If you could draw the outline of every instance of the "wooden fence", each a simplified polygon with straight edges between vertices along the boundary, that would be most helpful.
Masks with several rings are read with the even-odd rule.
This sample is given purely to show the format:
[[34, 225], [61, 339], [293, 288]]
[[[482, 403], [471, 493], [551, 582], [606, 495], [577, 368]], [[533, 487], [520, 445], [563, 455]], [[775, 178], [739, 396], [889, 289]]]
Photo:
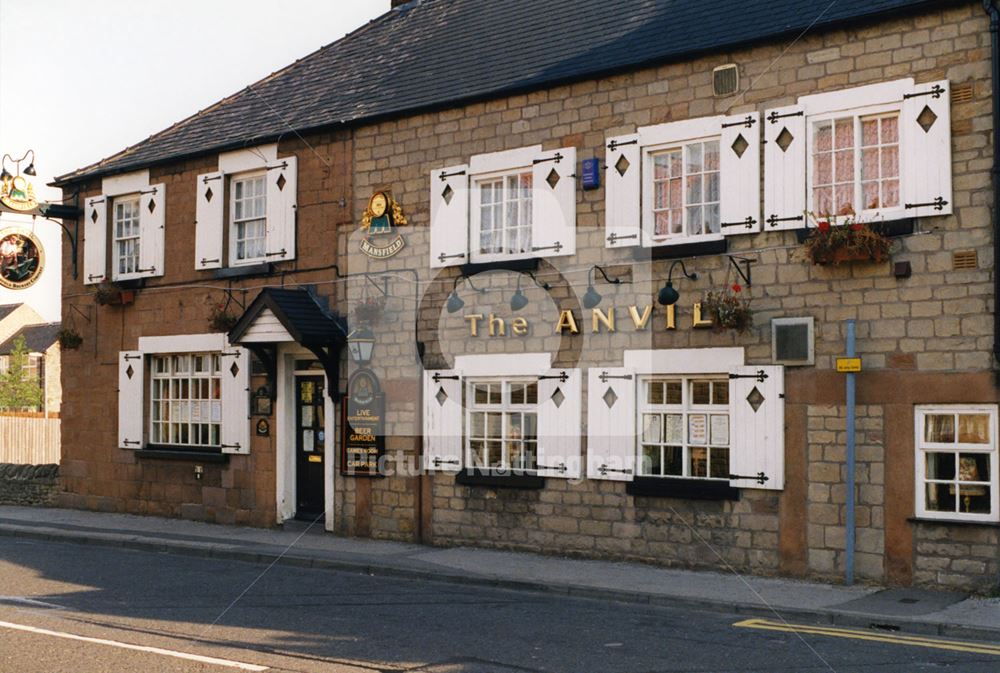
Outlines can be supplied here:
[[0, 415], [0, 463], [29, 464], [40, 465], [60, 462], [60, 444], [61, 440], [60, 419], [35, 416], [9, 415]]

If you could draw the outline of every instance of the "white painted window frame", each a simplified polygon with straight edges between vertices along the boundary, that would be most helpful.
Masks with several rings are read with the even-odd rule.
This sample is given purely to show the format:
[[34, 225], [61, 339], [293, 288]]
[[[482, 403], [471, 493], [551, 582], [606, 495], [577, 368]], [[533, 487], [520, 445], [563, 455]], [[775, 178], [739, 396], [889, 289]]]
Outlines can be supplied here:
[[[234, 267], [258, 264], [266, 261], [268, 224], [267, 219], [267, 169], [261, 169], [234, 174], [228, 176], [229, 199], [229, 266]], [[261, 179], [264, 189], [264, 214], [262, 218], [243, 219], [237, 222], [236, 215], [236, 183], [249, 180]], [[265, 254], [257, 257], [237, 259], [237, 230], [239, 222], [260, 220], [264, 220], [264, 248]]]
[[[720, 142], [720, 168], [718, 172], [720, 177], [720, 199], [718, 203], [721, 211], [722, 188], [721, 183], [721, 133], [704, 136], [687, 138], [681, 141], [646, 145], [641, 147], [642, 155], [641, 188], [643, 241], [654, 246], [665, 245], [673, 245], [724, 240], [725, 236], [722, 232], [696, 235], [688, 235], [687, 206], [686, 196], [687, 178], [685, 159], [688, 146], [713, 141]], [[682, 218], [684, 235], [654, 235], [655, 227], [655, 216], [653, 211], [654, 197], [653, 189], [654, 179], [653, 161], [655, 156], [673, 150], [682, 150]]]
[[[535, 462], [537, 466], [538, 440], [539, 402], [536, 395], [536, 402], [532, 404], [527, 403], [518, 405], [512, 403], [510, 391], [512, 384], [537, 384], [537, 377], [514, 376], [493, 376], [491, 377], [468, 377], [463, 380], [465, 399], [465, 412], [463, 416], [463, 448], [465, 465], [484, 472], [528, 474], [537, 474], [537, 467], [525, 469], [513, 467], [509, 464], [506, 447], [508, 440], [506, 418], [509, 413], [535, 414]], [[502, 413], [501, 466], [497, 468], [478, 464], [474, 461], [470, 435], [473, 413]], [[501, 401], [499, 405], [489, 404], [477, 405], [474, 398], [475, 385], [484, 384], [499, 384], [501, 388]]]
[[[907, 217], [904, 201], [904, 182], [903, 148], [906, 141], [904, 127], [902, 120], [902, 99], [897, 103], [891, 103], [846, 109], [810, 115], [806, 116], [806, 200], [808, 212], [821, 219], [828, 220], [834, 225], [843, 224], [849, 217], [845, 216], [820, 216], [816, 211], [813, 196], [814, 172], [813, 156], [815, 123], [852, 117], [854, 126], [854, 209], [856, 214], [851, 220], [865, 222], [875, 222], [883, 220], [894, 220]], [[862, 119], [889, 116], [894, 113], [898, 118], [899, 206], [888, 209], [863, 209], [863, 205], [861, 172], [862, 168]]]
[[[142, 200], [140, 192], [127, 193], [111, 197], [111, 228], [112, 240], [111, 275], [113, 280], [128, 280], [145, 276], [141, 271], [142, 225], [142, 220], [140, 211]], [[118, 237], [118, 205], [127, 201], [134, 202], [134, 224], [137, 234], [127, 237]], [[131, 272], [122, 273], [118, 270], [122, 255], [119, 250], [119, 243], [132, 239], [136, 242], [135, 253], [135, 269]]]
[[[221, 449], [222, 404], [221, 389], [222, 364], [220, 351], [206, 351], [204, 352], [164, 353], [149, 354], [148, 378], [144, 408], [148, 412], [147, 429], [149, 444], [158, 446], [209, 449]], [[188, 397], [184, 400], [169, 398], [163, 404], [170, 405], [172, 417], [174, 410], [174, 402], [180, 402], [188, 406], [189, 414], [193, 403], [208, 402], [208, 419], [196, 422], [189, 419], [186, 424], [198, 423], [216, 427], [215, 437], [220, 441], [215, 443], [163, 441], [162, 436], [154, 440], [155, 430], [154, 408], [157, 399], [154, 395], [155, 382], [167, 381], [171, 389], [175, 380], [187, 379], [189, 383]], [[209, 380], [209, 398], [192, 398], [190, 391], [191, 381]], [[179, 374], [173, 370], [173, 361], [176, 356], [190, 358], [191, 370], [185, 373]], [[209, 370], [203, 373], [196, 373], [193, 369], [193, 359], [198, 356], [208, 358]], [[165, 374], [156, 371], [156, 359], [166, 359], [170, 364], [170, 371]], [[219, 380], [219, 397], [211, 398], [212, 383], [213, 379]], [[163, 426], [168, 426], [181, 422], [172, 418], [168, 421], [159, 421]], [[218, 419], [214, 420], [212, 407], [218, 404]], [[212, 360], [217, 361], [218, 366], [217, 371]]]
[[[813, 366], [815, 362], [815, 319], [811, 316], [802, 316], [798, 317], [776, 318], [771, 319], [771, 346], [772, 364], [787, 366]], [[777, 327], [790, 325], [807, 325], [808, 352], [807, 360], [789, 360], [779, 359], [777, 353]]]
[[[952, 405], [936, 404], [934, 405], [919, 405], [914, 408], [915, 473], [915, 513], [918, 518], [957, 522], [1000, 522], [1000, 479], [998, 479], [998, 469], [1000, 465], [997, 434], [998, 430], [998, 405]], [[980, 514], [956, 512], [945, 512], [929, 510], [926, 505], [926, 461], [923, 455], [928, 452], [963, 453], [989, 454], [991, 476], [989, 484], [991, 491], [991, 512], [987, 514]], [[924, 442], [924, 416], [936, 413], [958, 414], [962, 413], [989, 414], [991, 441], [989, 445], [971, 444], [930, 444]]]
[[[704, 414], [706, 418], [706, 427], [707, 439], [711, 440], [711, 415], [726, 415], [728, 425], [726, 449], [731, 454], [732, 434], [731, 409], [728, 397], [730, 385], [727, 372], [677, 374], [671, 373], [651, 373], [638, 376], [637, 385], [635, 432], [636, 477], [643, 477], [667, 479], [689, 479], [697, 481], [722, 482], [729, 483], [728, 470], [726, 477], [696, 476], [690, 473], [690, 455], [691, 443], [688, 434], [689, 424], [688, 417], [693, 414]], [[681, 445], [682, 449], [682, 473], [678, 475], [670, 474], [654, 474], [643, 471], [643, 432], [644, 428], [643, 415], [648, 414], [664, 414], [671, 413], [680, 414], [683, 420]], [[725, 383], [727, 393], [727, 402], [723, 405], [696, 405], [691, 400], [690, 386], [693, 381]], [[682, 389], [682, 400], [680, 405], [650, 403], [648, 397], [648, 382], [664, 379], [680, 380]], [[710, 471], [711, 448], [724, 448], [708, 441], [703, 444], [709, 449], [706, 471]], [[667, 443], [660, 440], [657, 444], [662, 445]]]
[[[507, 208], [507, 178], [511, 176], [521, 176], [525, 174], [532, 180], [532, 168], [530, 163], [524, 166], [473, 175], [470, 181], [470, 214], [471, 220], [470, 235], [470, 259], [474, 259], [477, 263], [504, 260], [514, 260], [530, 258], [535, 256], [531, 249], [532, 243], [531, 239], [533, 220], [533, 197], [527, 201], [528, 211], [527, 226], [528, 234], [528, 249], [522, 253], [515, 252], [485, 253], [480, 252], [480, 247], [482, 220], [481, 187], [483, 183], [501, 181], [504, 198], [502, 200], [502, 245], [506, 249], [509, 235], [506, 224]], [[529, 190], [534, 190], [533, 180]]]

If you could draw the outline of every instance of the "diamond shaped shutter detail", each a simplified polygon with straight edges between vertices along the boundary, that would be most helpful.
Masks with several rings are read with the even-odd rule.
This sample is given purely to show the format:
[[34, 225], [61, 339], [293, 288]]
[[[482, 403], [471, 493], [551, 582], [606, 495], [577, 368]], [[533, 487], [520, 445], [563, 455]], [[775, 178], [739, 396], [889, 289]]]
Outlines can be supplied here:
[[164, 276], [165, 221], [166, 187], [164, 183], [152, 185], [140, 195], [139, 215], [140, 219], [140, 248], [139, 271], [145, 277]]
[[[751, 365], [736, 367], [730, 373], [730, 472], [733, 476], [750, 477], [730, 480], [731, 485], [736, 487], [775, 490], [782, 490], [784, 483], [784, 369], [780, 366]], [[755, 478], [762, 474], [766, 479], [762, 484]]]
[[426, 470], [456, 472], [462, 468], [463, 444], [463, 422], [462, 381], [459, 373], [454, 370], [424, 371], [423, 419], [424, 465]]
[[938, 216], [952, 213], [952, 174], [950, 100], [951, 88], [947, 79], [918, 85], [904, 95], [900, 124], [902, 187], [906, 216]]
[[440, 268], [464, 264], [469, 261], [470, 240], [469, 233], [469, 166], [464, 164], [433, 170], [430, 175], [430, 230], [429, 234], [430, 264], [431, 268]]
[[588, 374], [587, 465], [587, 476], [592, 479], [632, 481], [634, 477], [636, 446], [636, 377], [633, 370], [624, 368], [599, 368], [591, 367]]
[[222, 414], [220, 436], [223, 453], [240, 454], [248, 454], [250, 450], [250, 403], [249, 399], [250, 371], [249, 350], [231, 346], [222, 352], [221, 369], [221, 398]]
[[577, 191], [576, 148], [570, 147], [541, 153], [534, 160], [532, 186], [532, 251], [535, 255], [543, 257], [574, 255], [576, 247], [576, 199]]
[[581, 474], [582, 381], [581, 371], [577, 369], [557, 369], [546, 372], [538, 383], [538, 443], [537, 456], [538, 472], [539, 476], [578, 479]]
[[761, 227], [760, 202], [760, 113], [754, 112], [722, 118], [720, 147], [721, 197], [720, 210], [723, 235], [727, 236], [759, 232]]
[[641, 154], [638, 134], [607, 138], [606, 152], [605, 233], [605, 247], [612, 248], [638, 246], [641, 242]]
[[140, 449], [143, 445], [144, 409], [144, 355], [138, 351], [120, 351], [118, 362], [118, 447], [125, 449]]
[[224, 175], [220, 172], [198, 175], [196, 186], [196, 199], [195, 270], [222, 268], [222, 261], [224, 226]]
[[266, 170], [266, 257], [268, 262], [277, 262], [293, 260], [296, 256], [297, 192], [297, 157], [292, 156], [277, 158], [277, 163]]
[[762, 230], [767, 231], [802, 228], [806, 226], [806, 126], [803, 106], [791, 106], [766, 111], [762, 122], [765, 142], [764, 153], [764, 208]]
[[84, 226], [84, 274], [83, 281], [85, 285], [96, 284], [104, 280], [107, 273], [107, 239], [108, 233], [107, 224], [108, 198], [105, 194], [99, 196], [85, 199]]

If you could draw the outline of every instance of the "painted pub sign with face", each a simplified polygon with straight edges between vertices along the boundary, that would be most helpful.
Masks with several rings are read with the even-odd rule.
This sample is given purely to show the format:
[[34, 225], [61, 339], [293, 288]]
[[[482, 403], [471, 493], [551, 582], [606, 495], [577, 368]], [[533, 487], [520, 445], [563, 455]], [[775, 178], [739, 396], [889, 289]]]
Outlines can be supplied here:
[[398, 233], [397, 228], [408, 224], [401, 207], [393, 198], [389, 191], [377, 191], [371, 197], [362, 219], [362, 229], [366, 232], [360, 244], [361, 251], [368, 256], [377, 259], [384, 259], [394, 256], [404, 248], [405, 242], [402, 235]]
[[44, 265], [44, 253], [41, 244], [30, 232], [18, 229], [7, 229], [0, 232], [0, 286], [10, 289], [23, 289], [29, 287], [35, 283], [41, 275]]

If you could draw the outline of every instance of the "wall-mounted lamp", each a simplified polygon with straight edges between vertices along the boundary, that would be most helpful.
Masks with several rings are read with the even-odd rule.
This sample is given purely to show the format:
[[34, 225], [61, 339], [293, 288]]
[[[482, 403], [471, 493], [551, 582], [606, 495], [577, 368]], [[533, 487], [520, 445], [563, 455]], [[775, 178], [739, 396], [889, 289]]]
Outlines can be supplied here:
[[690, 280], [695, 280], [698, 278], [697, 273], [688, 273], [682, 260], [675, 260], [671, 266], [668, 273], [668, 279], [658, 293], [658, 303], [665, 306], [675, 305], [679, 298], [679, 292], [673, 287], [672, 278], [672, 274], [676, 266], [680, 264], [682, 269], [683, 275]]
[[[521, 283], [522, 275], [519, 275], [515, 293], [511, 296], [510, 305], [512, 311], [517, 311], [525, 307], [529, 302], [528, 297], [521, 291]], [[534, 274], [529, 271], [524, 273], [530, 277], [537, 286], [547, 291], [552, 287], [546, 282], [542, 281], [538, 281]]]
[[464, 307], [465, 303], [457, 293], [457, 287], [460, 281], [465, 280], [472, 289], [481, 294], [486, 293], [485, 289], [476, 288], [468, 276], [457, 276], [454, 282], [453, 289], [448, 298], [446, 304], [447, 313], [454, 313], [460, 310]]
[[601, 273], [607, 283], [618, 285], [629, 281], [623, 281], [620, 277], [610, 278], [604, 268], [598, 265], [594, 265], [590, 270], [588, 274], [588, 287], [582, 299], [584, 308], [591, 309], [599, 305], [602, 300], [602, 296], [595, 289], [593, 283], [595, 270]]
[[348, 350], [352, 360], [357, 364], [363, 366], [369, 363], [371, 360], [375, 343], [375, 335], [368, 327], [362, 326], [352, 331], [347, 337]]
[[194, 465], [194, 475], [196, 480], [200, 480], [203, 478], [204, 470], [203, 465]]

